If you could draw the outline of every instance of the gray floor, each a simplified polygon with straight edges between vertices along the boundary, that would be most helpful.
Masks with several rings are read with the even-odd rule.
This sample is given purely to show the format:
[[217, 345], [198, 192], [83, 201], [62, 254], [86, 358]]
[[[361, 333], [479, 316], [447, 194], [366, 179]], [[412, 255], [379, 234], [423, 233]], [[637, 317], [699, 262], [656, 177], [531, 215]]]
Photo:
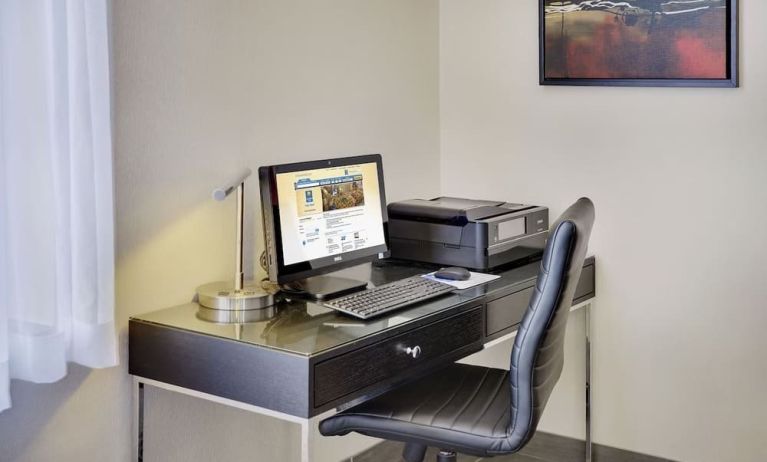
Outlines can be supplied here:
[[[583, 441], [563, 437], [539, 432], [521, 452], [513, 455], [490, 458], [479, 458], [474, 456], [458, 455], [458, 462], [475, 462], [479, 461], [496, 462], [583, 462], [585, 458], [585, 445]], [[593, 445], [593, 462], [672, 462], [667, 459], [663, 459], [600, 445]], [[347, 462], [400, 462], [403, 444], [386, 441], [354, 457]], [[430, 449], [424, 462], [431, 462], [435, 461], [437, 449]]]

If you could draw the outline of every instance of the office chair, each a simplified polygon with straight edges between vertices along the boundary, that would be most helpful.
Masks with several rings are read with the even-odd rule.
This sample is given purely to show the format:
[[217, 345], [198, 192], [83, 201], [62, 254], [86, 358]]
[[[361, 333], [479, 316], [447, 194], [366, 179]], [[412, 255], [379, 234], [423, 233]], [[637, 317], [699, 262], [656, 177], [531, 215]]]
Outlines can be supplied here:
[[456, 452], [485, 457], [515, 453], [525, 446], [533, 436], [550, 395], [562, 371], [564, 354], [564, 339], [568, 315], [576, 286], [579, 279], [594, 219], [594, 206], [588, 198], [581, 198], [567, 209], [552, 226], [540, 265], [534, 291], [515, 338], [509, 371], [461, 364], [454, 364], [425, 377], [411, 382], [324, 420], [320, 424], [320, 431], [324, 436], [344, 435], [352, 431], [375, 437], [406, 443], [402, 458], [408, 462], [423, 462], [427, 447], [441, 448], [436, 462], [457, 461]]

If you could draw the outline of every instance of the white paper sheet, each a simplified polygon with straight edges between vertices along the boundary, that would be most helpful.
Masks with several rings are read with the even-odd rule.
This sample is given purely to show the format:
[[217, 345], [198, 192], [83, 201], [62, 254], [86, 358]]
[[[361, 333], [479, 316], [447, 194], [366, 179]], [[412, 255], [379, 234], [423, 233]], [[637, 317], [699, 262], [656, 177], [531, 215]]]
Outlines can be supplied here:
[[455, 280], [440, 279], [435, 277], [434, 272], [422, 275], [422, 277], [451, 285], [459, 289], [465, 289], [486, 283], [499, 278], [500, 276], [491, 274], [474, 272], [470, 272], [470, 279], [461, 281]]

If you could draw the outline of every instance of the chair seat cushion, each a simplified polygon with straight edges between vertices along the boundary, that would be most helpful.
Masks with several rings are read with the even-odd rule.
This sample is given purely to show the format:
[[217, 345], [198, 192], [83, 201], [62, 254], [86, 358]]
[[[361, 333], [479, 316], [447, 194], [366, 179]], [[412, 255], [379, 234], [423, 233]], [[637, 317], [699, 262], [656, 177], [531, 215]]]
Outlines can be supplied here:
[[354, 431], [375, 437], [422, 444], [481, 456], [511, 452], [507, 437], [510, 414], [509, 372], [504, 370], [460, 364], [454, 364], [446, 368], [349, 409], [325, 420], [320, 423], [320, 431], [325, 436], [345, 434]]

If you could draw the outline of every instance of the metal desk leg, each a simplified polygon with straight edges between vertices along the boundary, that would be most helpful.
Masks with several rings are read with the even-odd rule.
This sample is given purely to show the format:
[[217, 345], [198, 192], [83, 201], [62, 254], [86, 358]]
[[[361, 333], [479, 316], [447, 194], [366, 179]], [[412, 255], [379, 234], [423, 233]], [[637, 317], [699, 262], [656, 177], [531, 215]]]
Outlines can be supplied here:
[[134, 444], [133, 448], [134, 454], [133, 460], [139, 462], [143, 462], [143, 438], [144, 404], [144, 383], [137, 378], [133, 377], [133, 401], [134, 415], [133, 413], [134, 431], [133, 438]]
[[313, 457], [313, 449], [317, 419], [315, 418], [307, 418], [309, 419], [304, 419], [300, 422], [301, 430], [301, 462], [311, 462]]
[[592, 462], [592, 445], [591, 422], [591, 349], [590, 326], [590, 303], [585, 306], [585, 346], [586, 356], [585, 401], [586, 431], [586, 439], [585, 458], [586, 462]]
[[143, 462], [144, 389], [147, 385], [216, 403], [224, 405], [293, 423], [299, 424], [301, 428], [301, 462], [310, 462], [314, 460], [314, 449], [315, 431], [320, 415], [312, 418], [303, 418], [271, 410], [194, 390], [141, 377], [134, 376], [133, 396], [134, 410], [134, 461]]

